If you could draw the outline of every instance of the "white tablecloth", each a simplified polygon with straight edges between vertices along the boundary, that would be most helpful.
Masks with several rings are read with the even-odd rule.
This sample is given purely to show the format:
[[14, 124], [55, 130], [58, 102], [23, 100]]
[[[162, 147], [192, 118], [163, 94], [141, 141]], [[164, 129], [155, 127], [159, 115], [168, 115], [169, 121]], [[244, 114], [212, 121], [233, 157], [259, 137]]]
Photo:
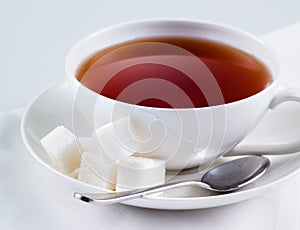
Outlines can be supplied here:
[[[220, 230], [228, 229], [232, 230], [249, 229], [279, 230], [283, 229], [294, 230], [300, 229], [300, 174], [296, 175], [274, 187], [270, 190], [250, 200], [217, 208], [187, 211], [163, 211], [138, 208], [122, 205], [115, 205], [99, 207], [83, 203], [73, 199], [71, 195], [65, 193], [62, 185], [63, 181], [39, 164], [29, 153], [25, 148], [22, 142], [19, 130], [20, 119], [22, 111], [17, 109], [16, 111], [4, 112], [0, 114], [0, 229], [7, 230], [28, 229], [32, 230], [39, 229], [119, 229], [205, 229]], [[300, 87], [300, 72], [299, 68], [300, 58], [300, 23], [298, 23], [263, 37], [276, 49], [281, 65], [281, 73], [282, 81], [293, 86]]]

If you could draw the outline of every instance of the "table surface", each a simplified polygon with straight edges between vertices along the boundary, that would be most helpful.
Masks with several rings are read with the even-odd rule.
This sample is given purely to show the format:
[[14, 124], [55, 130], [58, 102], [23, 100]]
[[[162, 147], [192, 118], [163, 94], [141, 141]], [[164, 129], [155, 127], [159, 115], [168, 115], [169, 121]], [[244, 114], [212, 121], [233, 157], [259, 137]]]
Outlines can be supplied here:
[[[299, 1], [260, 1], [256, 0], [247, 2], [230, 0], [221, 2], [216, 0], [206, 1], [191, 1], [187, 0], [180, 3], [173, 1], [158, 1], [154, 0], [147, 2], [127, 0], [122, 2], [112, 1], [108, 2], [100, 1], [54, 1], [44, 2], [33, 0], [19, 1], [1, 1], [0, 14], [1, 41], [0, 46], [1, 79], [0, 90], [0, 111], [4, 111], [24, 107], [45, 88], [64, 77], [64, 59], [67, 52], [73, 43], [81, 37], [100, 28], [123, 21], [159, 17], [178, 17], [208, 20], [233, 25], [260, 36], [275, 48], [281, 64], [281, 74], [291, 85], [300, 87], [300, 80], [295, 77], [298, 73], [300, 46], [298, 41], [300, 37], [300, 26]], [[19, 204], [12, 202], [15, 208], [3, 207], [0, 200], [0, 229], [66, 229], [125, 229], [247, 229], [300, 229], [300, 181], [300, 175], [296, 175], [268, 191], [250, 200], [222, 207], [209, 209], [186, 211], [165, 211], [136, 208], [123, 205], [116, 205], [105, 207], [98, 207], [77, 202], [70, 198], [63, 203], [40, 203], [30, 207], [30, 202]], [[40, 190], [47, 199], [51, 192]], [[22, 181], [22, 175], [17, 181]]]

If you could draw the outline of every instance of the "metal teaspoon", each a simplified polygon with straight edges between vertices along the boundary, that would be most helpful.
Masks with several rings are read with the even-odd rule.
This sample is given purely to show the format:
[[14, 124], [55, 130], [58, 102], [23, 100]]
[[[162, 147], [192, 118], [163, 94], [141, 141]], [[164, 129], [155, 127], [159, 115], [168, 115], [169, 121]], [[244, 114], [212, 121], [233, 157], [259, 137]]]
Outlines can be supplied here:
[[74, 197], [85, 202], [88, 202], [98, 204], [108, 204], [117, 203], [137, 198], [142, 198], [148, 195], [163, 191], [186, 186], [198, 186], [206, 189], [223, 193], [235, 191], [254, 181], [264, 174], [270, 163], [269, 159], [262, 156], [248, 156], [246, 157], [240, 158], [227, 162], [218, 165], [208, 171], [198, 180], [187, 180], [168, 183], [143, 189], [132, 190], [121, 192], [115, 192], [103, 194], [88, 194], [75, 192]]

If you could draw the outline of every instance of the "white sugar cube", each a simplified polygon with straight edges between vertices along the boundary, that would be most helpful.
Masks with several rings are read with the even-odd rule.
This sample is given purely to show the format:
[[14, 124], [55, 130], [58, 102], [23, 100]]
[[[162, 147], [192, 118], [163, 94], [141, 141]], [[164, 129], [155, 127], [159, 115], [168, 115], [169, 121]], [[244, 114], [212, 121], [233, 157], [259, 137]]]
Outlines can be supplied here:
[[142, 157], [131, 156], [128, 158], [120, 161], [119, 163], [117, 177], [116, 191], [122, 191], [141, 188], [152, 186], [164, 183], [165, 177], [165, 160], [154, 159]]
[[115, 188], [117, 169], [117, 163], [110, 158], [109, 156], [102, 152], [98, 152], [94, 151], [95, 152], [87, 152], [83, 153], [82, 157], [78, 176], [78, 180], [85, 182], [92, 185], [100, 187], [106, 189], [114, 190]]
[[96, 151], [98, 150], [98, 146], [97, 146], [98, 144], [96, 139], [91, 137], [80, 137], [78, 138], [77, 139], [77, 143], [80, 149], [80, 152], [85, 152]]
[[77, 169], [76, 169], [68, 175], [70, 175], [70, 176], [76, 179], [78, 179], [79, 169], [78, 167]]
[[79, 167], [80, 163], [81, 155], [79, 150], [77, 146], [76, 139], [73, 133], [69, 130], [63, 126], [58, 126], [43, 138], [42, 137], [41, 143], [45, 150], [49, 155], [54, 162], [62, 171], [66, 173], [70, 173]]
[[98, 148], [103, 152], [107, 154], [116, 161], [118, 160], [125, 159], [129, 156], [136, 152], [140, 150], [140, 144], [135, 135], [134, 127], [132, 123], [128, 117], [124, 118], [121, 118], [98, 128], [93, 135], [97, 142]]

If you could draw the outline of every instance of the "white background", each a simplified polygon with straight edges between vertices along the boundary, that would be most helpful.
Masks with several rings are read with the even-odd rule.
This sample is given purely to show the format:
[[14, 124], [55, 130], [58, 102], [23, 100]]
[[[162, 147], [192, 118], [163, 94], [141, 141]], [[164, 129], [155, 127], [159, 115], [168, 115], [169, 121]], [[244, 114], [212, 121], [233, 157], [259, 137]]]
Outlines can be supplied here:
[[269, 32], [287, 25], [300, 19], [300, 0], [250, 0], [246, 1], [236, 0], [184, 0], [180, 1], [172, 0], [128, 0], [124, 1], [110, 0], [53, 0], [49, 1], [27, 0], [0, 0], [0, 90], [1, 94], [0, 101], [0, 111], [24, 107], [40, 92], [54, 82], [65, 77], [64, 70], [64, 59], [70, 47], [80, 38], [99, 29], [113, 24], [131, 20], [162, 17], [179, 17], [213, 21], [232, 25], [258, 35]]
[[[296, 0], [283, 1], [257, 0], [246, 1], [236, 0], [193, 0], [174, 1], [168, 0], [153, 0], [149, 1], [135, 0], [120, 1], [62, 0], [43, 1], [31, 0], [0, 0], [0, 111], [24, 107], [43, 90], [64, 77], [64, 60], [70, 46], [83, 36], [106, 26], [130, 20], [163, 17], [179, 17], [213, 21], [236, 26], [254, 34], [261, 35], [282, 28], [300, 20], [300, 1]], [[0, 178], [0, 191], [7, 196], [0, 198], [0, 230], [33, 229], [132, 229], [176, 229], [233, 230], [248, 229], [271, 230], [300, 230], [300, 174], [295, 176], [253, 199], [223, 207], [189, 211], [166, 211], [142, 209], [122, 205], [99, 207], [75, 201], [69, 194], [64, 194], [61, 182], [57, 181], [57, 177], [43, 167], [23, 149], [21, 153], [16, 150], [21, 146], [21, 137], [16, 138], [8, 133], [7, 135], [16, 148], [9, 152], [4, 148], [0, 155], [3, 174]], [[299, 80], [294, 74], [299, 72], [298, 52], [300, 51], [300, 23], [295, 33], [283, 30], [274, 40], [270, 39], [285, 60], [283, 69], [286, 76], [291, 76], [291, 83], [299, 87]], [[20, 159], [13, 159], [13, 153], [19, 153]], [[285, 35], [289, 32], [291, 37]], [[292, 56], [294, 61], [289, 61]]]

